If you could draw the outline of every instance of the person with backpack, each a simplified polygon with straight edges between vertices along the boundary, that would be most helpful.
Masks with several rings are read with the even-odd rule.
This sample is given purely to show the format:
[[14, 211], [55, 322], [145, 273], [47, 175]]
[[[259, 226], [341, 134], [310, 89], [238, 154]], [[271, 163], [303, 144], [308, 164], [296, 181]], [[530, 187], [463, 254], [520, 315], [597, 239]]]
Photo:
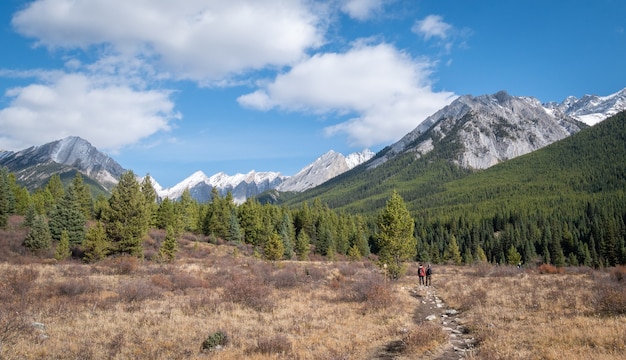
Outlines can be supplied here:
[[428, 264], [426, 271], [426, 285], [427, 287], [431, 286], [431, 283], [432, 269], [430, 264]]
[[420, 263], [418, 267], [418, 269], [419, 285], [421, 286], [425, 285], [425, 274], [426, 276], [425, 270], [422, 264]]

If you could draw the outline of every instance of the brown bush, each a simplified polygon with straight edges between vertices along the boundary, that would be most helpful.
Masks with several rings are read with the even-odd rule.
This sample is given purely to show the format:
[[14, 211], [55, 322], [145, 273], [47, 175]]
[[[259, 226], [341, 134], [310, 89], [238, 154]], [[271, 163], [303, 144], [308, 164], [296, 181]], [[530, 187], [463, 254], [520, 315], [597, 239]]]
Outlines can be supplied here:
[[296, 287], [299, 283], [298, 275], [295, 268], [285, 268], [277, 271], [272, 275], [272, 282], [276, 288], [292, 288]]
[[358, 278], [353, 284], [351, 291], [347, 298], [351, 298], [353, 301], [366, 303], [366, 306], [377, 310], [386, 308], [392, 305], [396, 300], [394, 291], [391, 283], [387, 281], [382, 275], [373, 272], [370, 276]]
[[307, 278], [314, 282], [317, 282], [321, 280], [325, 280], [327, 276], [327, 270], [316, 266], [310, 266], [305, 268], [305, 274]]
[[70, 279], [53, 284], [50, 290], [51, 292], [55, 292], [60, 295], [65, 296], [70, 296], [70, 297], [93, 292], [97, 291], [100, 288], [87, 278], [72, 278]]
[[110, 269], [113, 274], [124, 275], [129, 275], [135, 272], [138, 268], [141, 262], [138, 258], [132, 256], [124, 255], [119, 256], [107, 258], [101, 261], [100, 264]]
[[616, 281], [620, 282], [626, 280], [626, 265], [618, 265], [610, 270], [610, 274]]
[[426, 351], [433, 350], [437, 348], [448, 341], [448, 335], [445, 333], [440, 325], [432, 322], [425, 322], [407, 331], [402, 337], [402, 341], [405, 346], [404, 352], [409, 354], [422, 353]]
[[595, 310], [599, 313], [609, 315], [613, 315], [626, 314], [626, 288], [621, 280], [616, 280], [615, 276], [610, 278], [600, 279], [595, 282], [592, 302]]
[[118, 293], [120, 298], [127, 302], [138, 302], [150, 299], [160, 299], [163, 295], [161, 290], [150, 282], [145, 280], [141, 280], [128, 281], [124, 282], [119, 286]]
[[269, 286], [264, 283], [259, 281], [252, 276], [235, 276], [230, 282], [225, 285], [223, 295], [225, 300], [246, 306], [258, 311], [271, 311], [274, 307], [274, 303], [271, 298], [272, 290]]
[[288, 337], [282, 334], [280, 334], [270, 337], [264, 337], [259, 339], [256, 346], [251, 352], [255, 352], [265, 354], [270, 354], [287, 355], [291, 354], [293, 346], [291, 342]]
[[538, 266], [537, 271], [541, 274], [559, 274], [564, 272], [563, 268], [557, 267], [553, 265], [549, 264], [540, 264], [542, 265]]
[[183, 272], [175, 272], [170, 276], [170, 280], [172, 284], [173, 289], [178, 290], [183, 290], [193, 288], [204, 288], [208, 287], [207, 281], [198, 276]]
[[21, 267], [15, 271], [8, 274], [6, 278], [7, 287], [15, 294], [22, 297], [26, 295], [31, 289], [33, 285], [40, 275], [39, 271], [38, 271], [31, 267]]

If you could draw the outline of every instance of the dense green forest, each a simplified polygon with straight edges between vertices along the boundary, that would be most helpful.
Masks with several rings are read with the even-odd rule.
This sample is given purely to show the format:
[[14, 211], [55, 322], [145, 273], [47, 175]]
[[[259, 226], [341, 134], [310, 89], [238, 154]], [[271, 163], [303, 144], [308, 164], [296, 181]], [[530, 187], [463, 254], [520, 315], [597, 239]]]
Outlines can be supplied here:
[[[131, 170], [124, 174], [110, 195], [93, 194], [78, 172], [71, 181], [62, 181], [59, 175], [53, 175], [45, 186], [30, 192], [16, 181], [15, 175], [4, 169], [0, 169], [0, 228], [6, 228], [10, 214], [22, 215], [29, 230], [23, 245], [35, 254], [45, 254], [55, 250], [55, 258], [74, 256], [87, 261], [94, 261], [111, 255], [124, 254], [168, 262], [175, 258], [177, 240], [185, 231], [205, 235], [209, 241], [224, 241], [249, 244], [269, 259], [287, 258], [304, 260], [314, 255], [329, 259], [344, 258], [356, 259], [374, 254], [379, 256], [380, 216], [388, 201], [396, 193], [412, 218], [416, 260], [440, 263], [470, 264], [480, 262], [527, 264], [549, 263], [557, 266], [580, 265], [599, 267], [626, 264], [626, 113], [621, 113], [595, 126], [538, 151], [500, 164], [483, 171], [472, 171], [460, 168], [451, 162], [459, 148], [452, 139], [443, 140], [438, 149], [420, 158], [407, 154], [399, 156], [376, 168], [368, 170], [360, 166], [310, 191], [294, 195], [282, 204], [263, 203], [253, 198], [237, 206], [230, 194], [222, 197], [214, 188], [211, 202], [199, 203], [186, 191], [178, 201], [166, 199], [159, 201], [148, 176], [140, 184]], [[151, 228], [164, 229], [166, 234], [157, 253], [146, 254], [144, 243]]]

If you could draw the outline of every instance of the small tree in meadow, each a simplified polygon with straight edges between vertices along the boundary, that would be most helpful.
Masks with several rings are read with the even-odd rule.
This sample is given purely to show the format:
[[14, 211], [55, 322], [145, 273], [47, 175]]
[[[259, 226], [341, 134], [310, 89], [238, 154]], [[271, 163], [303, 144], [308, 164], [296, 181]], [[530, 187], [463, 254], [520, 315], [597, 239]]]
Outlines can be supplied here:
[[68, 234], [67, 230], [63, 230], [61, 234], [60, 240], [56, 247], [54, 256], [56, 260], [60, 261], [68, 259], [71, 255], [70, 244], [69, 234]]
[[31, 228], [24, 241], [24, 246], [33, 252], [41, 252], [50, 249], [52, 240], [49, 228], [43, 217], [38, 216], [33, 223]]
[[83, 260], [86, 262], [98, 261], [104, 259], [108, 255], [111, 248], [111, 243], [107, 239], [106, 232], [102, 223], [99, 220], [96, 225], [89, 228], [86, 234], [84, 244], [83, 242], [84, 252]]
[[174, 233], [174, 230], [172, 226], [167, 226], [166, 232], [166, 236], [159, 250], [159, 258], [163, 261], [167, 262], [171, 262], [175, 260], [178, 249], [178, 242]]
[[278, 234], [274, 232], [272, 232], [267, 240], [263, 249], [266, 259], [273, 261], [279, 260], [283, 257], [284, 251], [284, 245], [282, 240]]

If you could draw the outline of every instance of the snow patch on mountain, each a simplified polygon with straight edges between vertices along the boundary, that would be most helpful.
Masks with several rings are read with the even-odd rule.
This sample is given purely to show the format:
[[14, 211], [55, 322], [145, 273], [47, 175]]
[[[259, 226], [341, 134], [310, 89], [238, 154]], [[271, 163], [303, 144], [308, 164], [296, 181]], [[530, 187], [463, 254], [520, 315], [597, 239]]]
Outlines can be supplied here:
[[588, 125], [594, 125], [613, 115], [626, 109], [626, 88], [608, 96], [586, 95], [579, 99], [573, 96], [567, 97], [564, 101], [559, 104], [553, 102], [545, 104], [545, 107], [549, 109], [559, 111], [567, 115], [571, 116]]

